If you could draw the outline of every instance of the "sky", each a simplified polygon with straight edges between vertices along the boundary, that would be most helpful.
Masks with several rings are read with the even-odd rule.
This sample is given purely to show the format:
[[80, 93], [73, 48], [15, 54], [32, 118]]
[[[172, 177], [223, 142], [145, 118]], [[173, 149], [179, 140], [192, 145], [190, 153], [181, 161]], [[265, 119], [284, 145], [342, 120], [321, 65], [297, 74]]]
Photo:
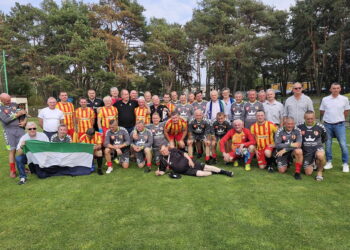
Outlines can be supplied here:
[[[197, 5], [197, 0], [138, 0], [139, 3], [144, 6], [145, 10], [144, 14], [148, 20], [152, 17], [165, 18], [168, 22], [172, 23], [176, 22], [177, 23], [184, 24], [191, 19], [192, 15], [192, 11]], [[30, 3], [34, 6], [39, 7], [41, 0], [0, 0], [0, 10], [6, 13], [8, 13], [15, 4], [15, 2], [22, 4], [26, 4]], [[290, 6], [294, 5], [295, 0], [261, 0], [261, 2], [274, 7], [281, 10], [288, 10]], [[98, 2], [98, 0], [83, 0], [83, 2], [88, 3]], [[60, 0], [56, 2], [62, 2]]]

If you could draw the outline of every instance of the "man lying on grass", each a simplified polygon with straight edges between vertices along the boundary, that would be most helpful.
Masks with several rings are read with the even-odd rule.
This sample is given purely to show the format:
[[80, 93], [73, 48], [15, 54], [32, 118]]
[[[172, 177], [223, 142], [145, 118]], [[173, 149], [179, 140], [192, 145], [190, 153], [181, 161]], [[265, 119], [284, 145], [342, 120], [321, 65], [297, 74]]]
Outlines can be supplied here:
[[168, 166], [174, 173], [200, 177], [209, 176], [213, 174], [221, 174], [226, 175], [233, 178], [233, 172], [231, 172], [218, 168], [214, 166], [206, 165], [200, 162], [194, 161], [190, 158], [188, 154], [176, 148], [169, 148], [169, 146], [164, 145], [160, 147], [161, 159], [161, 163], [159, 169], [154, 173], [158, 176], [164, 175]]

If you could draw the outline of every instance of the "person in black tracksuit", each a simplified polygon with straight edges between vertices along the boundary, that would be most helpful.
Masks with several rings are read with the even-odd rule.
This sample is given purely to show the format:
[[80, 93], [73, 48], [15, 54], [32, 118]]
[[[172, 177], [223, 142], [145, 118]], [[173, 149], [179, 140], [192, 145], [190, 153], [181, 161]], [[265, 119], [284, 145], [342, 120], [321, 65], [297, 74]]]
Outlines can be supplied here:
[[160, 151], [162, 155], [159, 168], [156, 172], [156, 176], [164, 175], [167, 169], [170, 168], [174, 173], [200, 177], [209, 176], [213, 174], [213, 173], [226, 175], [233, 178], [233, 172], [231, 172], [218, 168], [214, 166], [206, 165], [200, 162], [194, 161], [190, 158], [188, 154], [176, 148], [170, 148], [166, 145], [162, 145]]

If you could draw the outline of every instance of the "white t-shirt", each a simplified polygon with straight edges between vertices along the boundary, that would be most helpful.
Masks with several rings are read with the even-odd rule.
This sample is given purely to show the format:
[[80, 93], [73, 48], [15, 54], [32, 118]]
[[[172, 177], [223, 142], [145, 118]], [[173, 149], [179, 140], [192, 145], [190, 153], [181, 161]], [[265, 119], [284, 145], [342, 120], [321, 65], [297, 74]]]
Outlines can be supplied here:
[[320, 106], [320, 110], [325, 112], [323, 118], [324, 122], [329, 123], [337, 123], [345, 121], [344, 112], [346, 110], [350, 110], [350, 106], [348, 98], [342, 95], [339, 95], [335, 98], [331, 95], [328, 96], [323, 98]]
[[43, 130], [47, 132], [57, 132], [58, 128], [59, 124], [60, 126], [60, 121], [64, 119], [64, 115], [63, 112], [58, 109], [50, 109], [48, 106], [40, 111], [38, 117], [42, 119], [43, 119]]
[[17, 150], [19, 150], [21, 145], [22, 145], [22, 142], [25, 141], [32, 140], [36, 140], [40, 141], [49, 142], [49, 140], [47, 136], [43, 133], [41, 132], [37, 132], [35, 137], [30, 137], [27, 133], [21, 137], [17, 146]]

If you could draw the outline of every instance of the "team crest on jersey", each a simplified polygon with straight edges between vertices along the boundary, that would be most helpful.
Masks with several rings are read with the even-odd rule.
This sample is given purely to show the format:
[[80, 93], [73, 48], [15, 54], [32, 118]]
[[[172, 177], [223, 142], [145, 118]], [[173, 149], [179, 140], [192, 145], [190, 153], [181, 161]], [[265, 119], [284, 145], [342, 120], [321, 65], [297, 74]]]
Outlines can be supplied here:
[[282, 136], [282, 140], [285, 141], [287, 139], [286, 136]]
[[111, 136], [111, 139], [114, 140], [115, 140], [115, 136]]
[[305, 135], [305, 131], [301, 131], [301, 134], [304, 135]]
[[98, 105], [97, 101], [96, 103], [95, 101], [95, 105]]
[[260, 108], [257, 106], [254, 108], [257, 110]]
[[4, 113], [8, 114], [9, 112], [10, 111], [6, 109], [5, 108]]
[[119, 139], [122, 139], [123, 137], [123, 135], [119, 135]]
[[16, 107], [14, 106], [11, 108], [14, 110], [16, 110]]
[[197, 125], [193, 125], [194, 128], [197, 128]]
[[290, 137], [294, 140], [297, 138], [295, 137], [297, 136], [293, 135]]
[[314, 135], [317, 136], [319, 135], [319, 132], [318, 131], [314, 131]]

